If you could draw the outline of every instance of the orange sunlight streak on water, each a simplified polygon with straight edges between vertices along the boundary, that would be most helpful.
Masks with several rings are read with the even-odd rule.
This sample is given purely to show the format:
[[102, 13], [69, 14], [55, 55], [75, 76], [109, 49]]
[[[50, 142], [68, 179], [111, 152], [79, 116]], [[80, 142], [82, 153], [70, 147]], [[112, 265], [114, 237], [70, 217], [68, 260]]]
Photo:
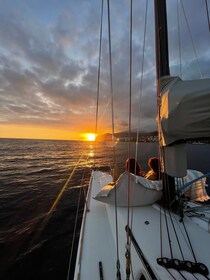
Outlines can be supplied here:
[[41, 225], [39, 229], [38, 228], [38, 232], [31, 243], [33, 244], [37, 239], [40, 235], [43, 230], [51, 217], [54, 209], [55, 209], [63, 194], [67, 186], [74, 174], [74, 173], [79, 165], [82, 158], [85, 152], [85, 150], [84, 150], [79, 159], [77, 163], [71, 173], [69, 177], [59, 193], [54, 202], [52, 206], [48, 212]]

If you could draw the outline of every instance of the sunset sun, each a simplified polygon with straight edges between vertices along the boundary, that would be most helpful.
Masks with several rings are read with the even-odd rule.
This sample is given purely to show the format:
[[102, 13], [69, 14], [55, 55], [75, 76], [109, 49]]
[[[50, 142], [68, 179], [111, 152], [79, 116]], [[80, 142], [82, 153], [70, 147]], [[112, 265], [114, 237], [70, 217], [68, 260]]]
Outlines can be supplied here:
[[86, 140], [89, 141], [95, 141], [96, 137], [97, 136], [93, 133], [87, 133], [86, 136]]

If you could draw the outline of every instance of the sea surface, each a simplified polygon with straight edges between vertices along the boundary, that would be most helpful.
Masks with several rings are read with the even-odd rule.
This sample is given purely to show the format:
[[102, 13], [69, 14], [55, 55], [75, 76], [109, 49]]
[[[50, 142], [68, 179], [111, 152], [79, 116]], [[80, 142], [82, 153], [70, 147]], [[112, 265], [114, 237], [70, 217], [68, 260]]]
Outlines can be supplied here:
[[[67, 279], [68, 269], [70, 267], [69, 279], [73, 279], [74, 264], [84, 203], [84, 196], [87, 191], [90, 174], [93, 167], [100, 170], [109, 172], [113, 164], [113, 150], [112, 143], [100, 143], [94, 144], [89, 142], [69, 141], [12, 139], [0, 139], [0, 280], [14, 280], [18, 279], [25, 280], [41, 279], [62, 280]], [[210, 172], [210, 144], [198, 145], [188, 145], [188, 167], [205, 173]], [[157, 155], [157, 143], [140, 143], [138, 150], [140, 162], [143, 170], [148, 171], [147, 161], [149, 157]], [[119, 168], [119, 172], [123, 172], [125, 168], [125, 161], [128, 155], [128, 143], [118, 143], [115, 147], [115, 157]], [[135, 155], [135, 144], [131, 144], [131, 156]], [[72, 242], [74, 231], [76, 232], [74, 246], [72, 250]], [[75, 223], [77, 209], [79, 209], [77, 227]], [[71, 254], [71, 263], [69, 264]]]

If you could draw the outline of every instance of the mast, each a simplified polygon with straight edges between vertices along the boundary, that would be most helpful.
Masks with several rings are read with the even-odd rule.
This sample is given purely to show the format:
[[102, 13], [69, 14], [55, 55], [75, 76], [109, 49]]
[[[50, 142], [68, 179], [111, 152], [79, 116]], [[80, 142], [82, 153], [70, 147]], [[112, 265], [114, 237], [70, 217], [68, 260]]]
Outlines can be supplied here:
[[[157, 87], [157, 99], [162, 98], [160, 93], [161, 89], [161, 77], [166, 76], [170, 76], [169, 59], [168, 46], [168, 42], [167, 19], [167, 15], [166, 0], [154, 0], [155, 16], [155, 31], [156, 53], [156, 75], [157, 83], [156, 81]], [[174, 177], [170, 176], [164, 171], [162, 181], [163, 179], [163, 202], [166, 207], [170, 207], [174, 200], [175, 196], [175, 182]], [[163, 158], [164, 156], [164, 146], [163, 148]], [[165, 168], [165, 162], [164, 164], [164, 170]], [[159, 113], [159, 108], [158, 111]]]
[[154, 0], [155, 14], [155, 27], [156, 47], [156, 69], [157, 79], [159, 80], [162, 76], [169, 75], [170, 75], [169, 63], [168, 46], [168, 42], [167, 21], [167, 15], [166, 4], [166, 0]]

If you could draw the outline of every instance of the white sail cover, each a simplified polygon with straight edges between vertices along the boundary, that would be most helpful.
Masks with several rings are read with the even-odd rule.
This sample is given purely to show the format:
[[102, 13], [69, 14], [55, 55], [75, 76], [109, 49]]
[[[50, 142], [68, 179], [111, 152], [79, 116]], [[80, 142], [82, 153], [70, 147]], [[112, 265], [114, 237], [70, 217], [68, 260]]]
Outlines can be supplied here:
[[160, 122], [162, 133], [162, 145], [166, 146], [173, 143], [178, 140], [191, 140], [201, 138], [210, 138], [210, 79], [206, 79], [186, 81], [181, 80], [179, 77], [174, 77], [166, 76], [161, 79], [161, 97], [160, 118]]

